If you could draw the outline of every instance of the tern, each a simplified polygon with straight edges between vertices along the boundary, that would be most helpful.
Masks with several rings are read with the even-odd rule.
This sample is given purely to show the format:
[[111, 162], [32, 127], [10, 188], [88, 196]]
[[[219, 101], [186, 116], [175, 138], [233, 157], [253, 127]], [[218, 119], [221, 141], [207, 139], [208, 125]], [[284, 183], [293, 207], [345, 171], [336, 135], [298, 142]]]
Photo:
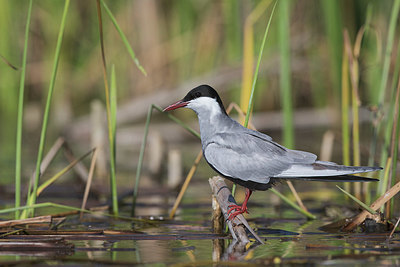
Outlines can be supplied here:
[[246, 128], [233, 119], [229, 117], [217, 92], [210, 85], [200, 85], [192, 90], [181, 100], [165, 108], [163, 112], [185, 107], [193, 110], [198, 117], [203, 155], [208, 164], [218, 173], [229, 180], [246, 188], [245, 200], [242, 205], [230, 205], [228, 210], [229, 220], [244, 212], [248, 213], [247, 203], [253, 191], [258, 190], [264, 191], [270, 188], [279, 180], [290, 180], [294, 179], [311, 181], [350, 182], [361, 182], [378, 181], [374, 179], [349, 175], [375, 171], [383, 169], [379, 167], [349, 166], [341, 165], [331, 162], [317, 160], [317, 156], [309, 152], [289, 149], [273, 141], [271, 137], [260, 132]]

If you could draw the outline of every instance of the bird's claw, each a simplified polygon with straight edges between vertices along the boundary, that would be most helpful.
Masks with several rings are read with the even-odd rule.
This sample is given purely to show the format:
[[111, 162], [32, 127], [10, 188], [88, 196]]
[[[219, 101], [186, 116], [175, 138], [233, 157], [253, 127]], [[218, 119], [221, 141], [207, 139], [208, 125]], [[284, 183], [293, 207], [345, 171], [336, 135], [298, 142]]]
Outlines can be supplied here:
[[[247, 207], [240, 206], [235, 204], [228, 206], [229, 210], [228, 208], [227, 214], [229, 214], [228, 219], [228, 220], [232, 221], [234, 218], [240, 214], [245, 213], [249, 213]], [[232, 213], [230, 212], [235, 211]]]

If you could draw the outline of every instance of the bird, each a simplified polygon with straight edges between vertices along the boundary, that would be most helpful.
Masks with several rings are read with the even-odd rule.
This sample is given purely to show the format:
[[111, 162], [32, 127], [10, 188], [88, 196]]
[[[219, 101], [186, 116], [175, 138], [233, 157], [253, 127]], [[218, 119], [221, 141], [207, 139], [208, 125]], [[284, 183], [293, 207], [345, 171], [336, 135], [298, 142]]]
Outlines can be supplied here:
[[184, 98], [166, 107], [163, 112], [174, 110], [180, 108], [188, 108], [193, 110], [197, 115], [200, 129], [200, 133], [203, 155], [210, 167], [225, 178], [246, 188], [245, 198], [242, 205], [230, 205], [227, 214], [229, 214], [228, 221], [240, 214], [248, 212], [247, 203], [253, 191], [263, 191], [267, 190], [280, 180], [294, 180], [342, 182], [361, 182], [378, 181], [377, 179], [355, 176], [350, 174], [369, 172], [381, 170], [381, 167], [356, 166], [347, 166], [327, 161], [319, 161], [314, 153], [289, 149], [273, 141], [271, 137], [263, 133], [244, 127], [228, 115], [216, 90], [210, 86], [204, 84], [191, 89]]

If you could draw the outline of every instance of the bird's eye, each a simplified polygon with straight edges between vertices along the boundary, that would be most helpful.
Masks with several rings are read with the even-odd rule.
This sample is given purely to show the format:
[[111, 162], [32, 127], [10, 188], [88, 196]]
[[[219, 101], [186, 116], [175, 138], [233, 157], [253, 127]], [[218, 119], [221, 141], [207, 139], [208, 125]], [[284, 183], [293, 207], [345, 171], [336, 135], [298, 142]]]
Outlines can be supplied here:
[[201, 97], [201, 93], [200, 92], [196, 92], [195, 95], [196, 98]]

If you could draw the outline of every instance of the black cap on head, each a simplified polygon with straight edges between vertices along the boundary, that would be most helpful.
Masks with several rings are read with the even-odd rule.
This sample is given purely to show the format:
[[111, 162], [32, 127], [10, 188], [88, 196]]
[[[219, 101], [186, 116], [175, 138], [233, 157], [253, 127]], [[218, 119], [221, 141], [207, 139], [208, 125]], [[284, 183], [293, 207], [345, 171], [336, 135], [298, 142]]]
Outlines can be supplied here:
[[226, 113], [225, 109], [223, 105], [222, 101], [219, 96], [215, 89], [208, 85], [201, 85], [197, 87], [196, 87], [189, 92], [182, 100], [186, 102], [200, 97], [208, 97], [212, 98], [216, 100], [220, 106], [223, 112]]

